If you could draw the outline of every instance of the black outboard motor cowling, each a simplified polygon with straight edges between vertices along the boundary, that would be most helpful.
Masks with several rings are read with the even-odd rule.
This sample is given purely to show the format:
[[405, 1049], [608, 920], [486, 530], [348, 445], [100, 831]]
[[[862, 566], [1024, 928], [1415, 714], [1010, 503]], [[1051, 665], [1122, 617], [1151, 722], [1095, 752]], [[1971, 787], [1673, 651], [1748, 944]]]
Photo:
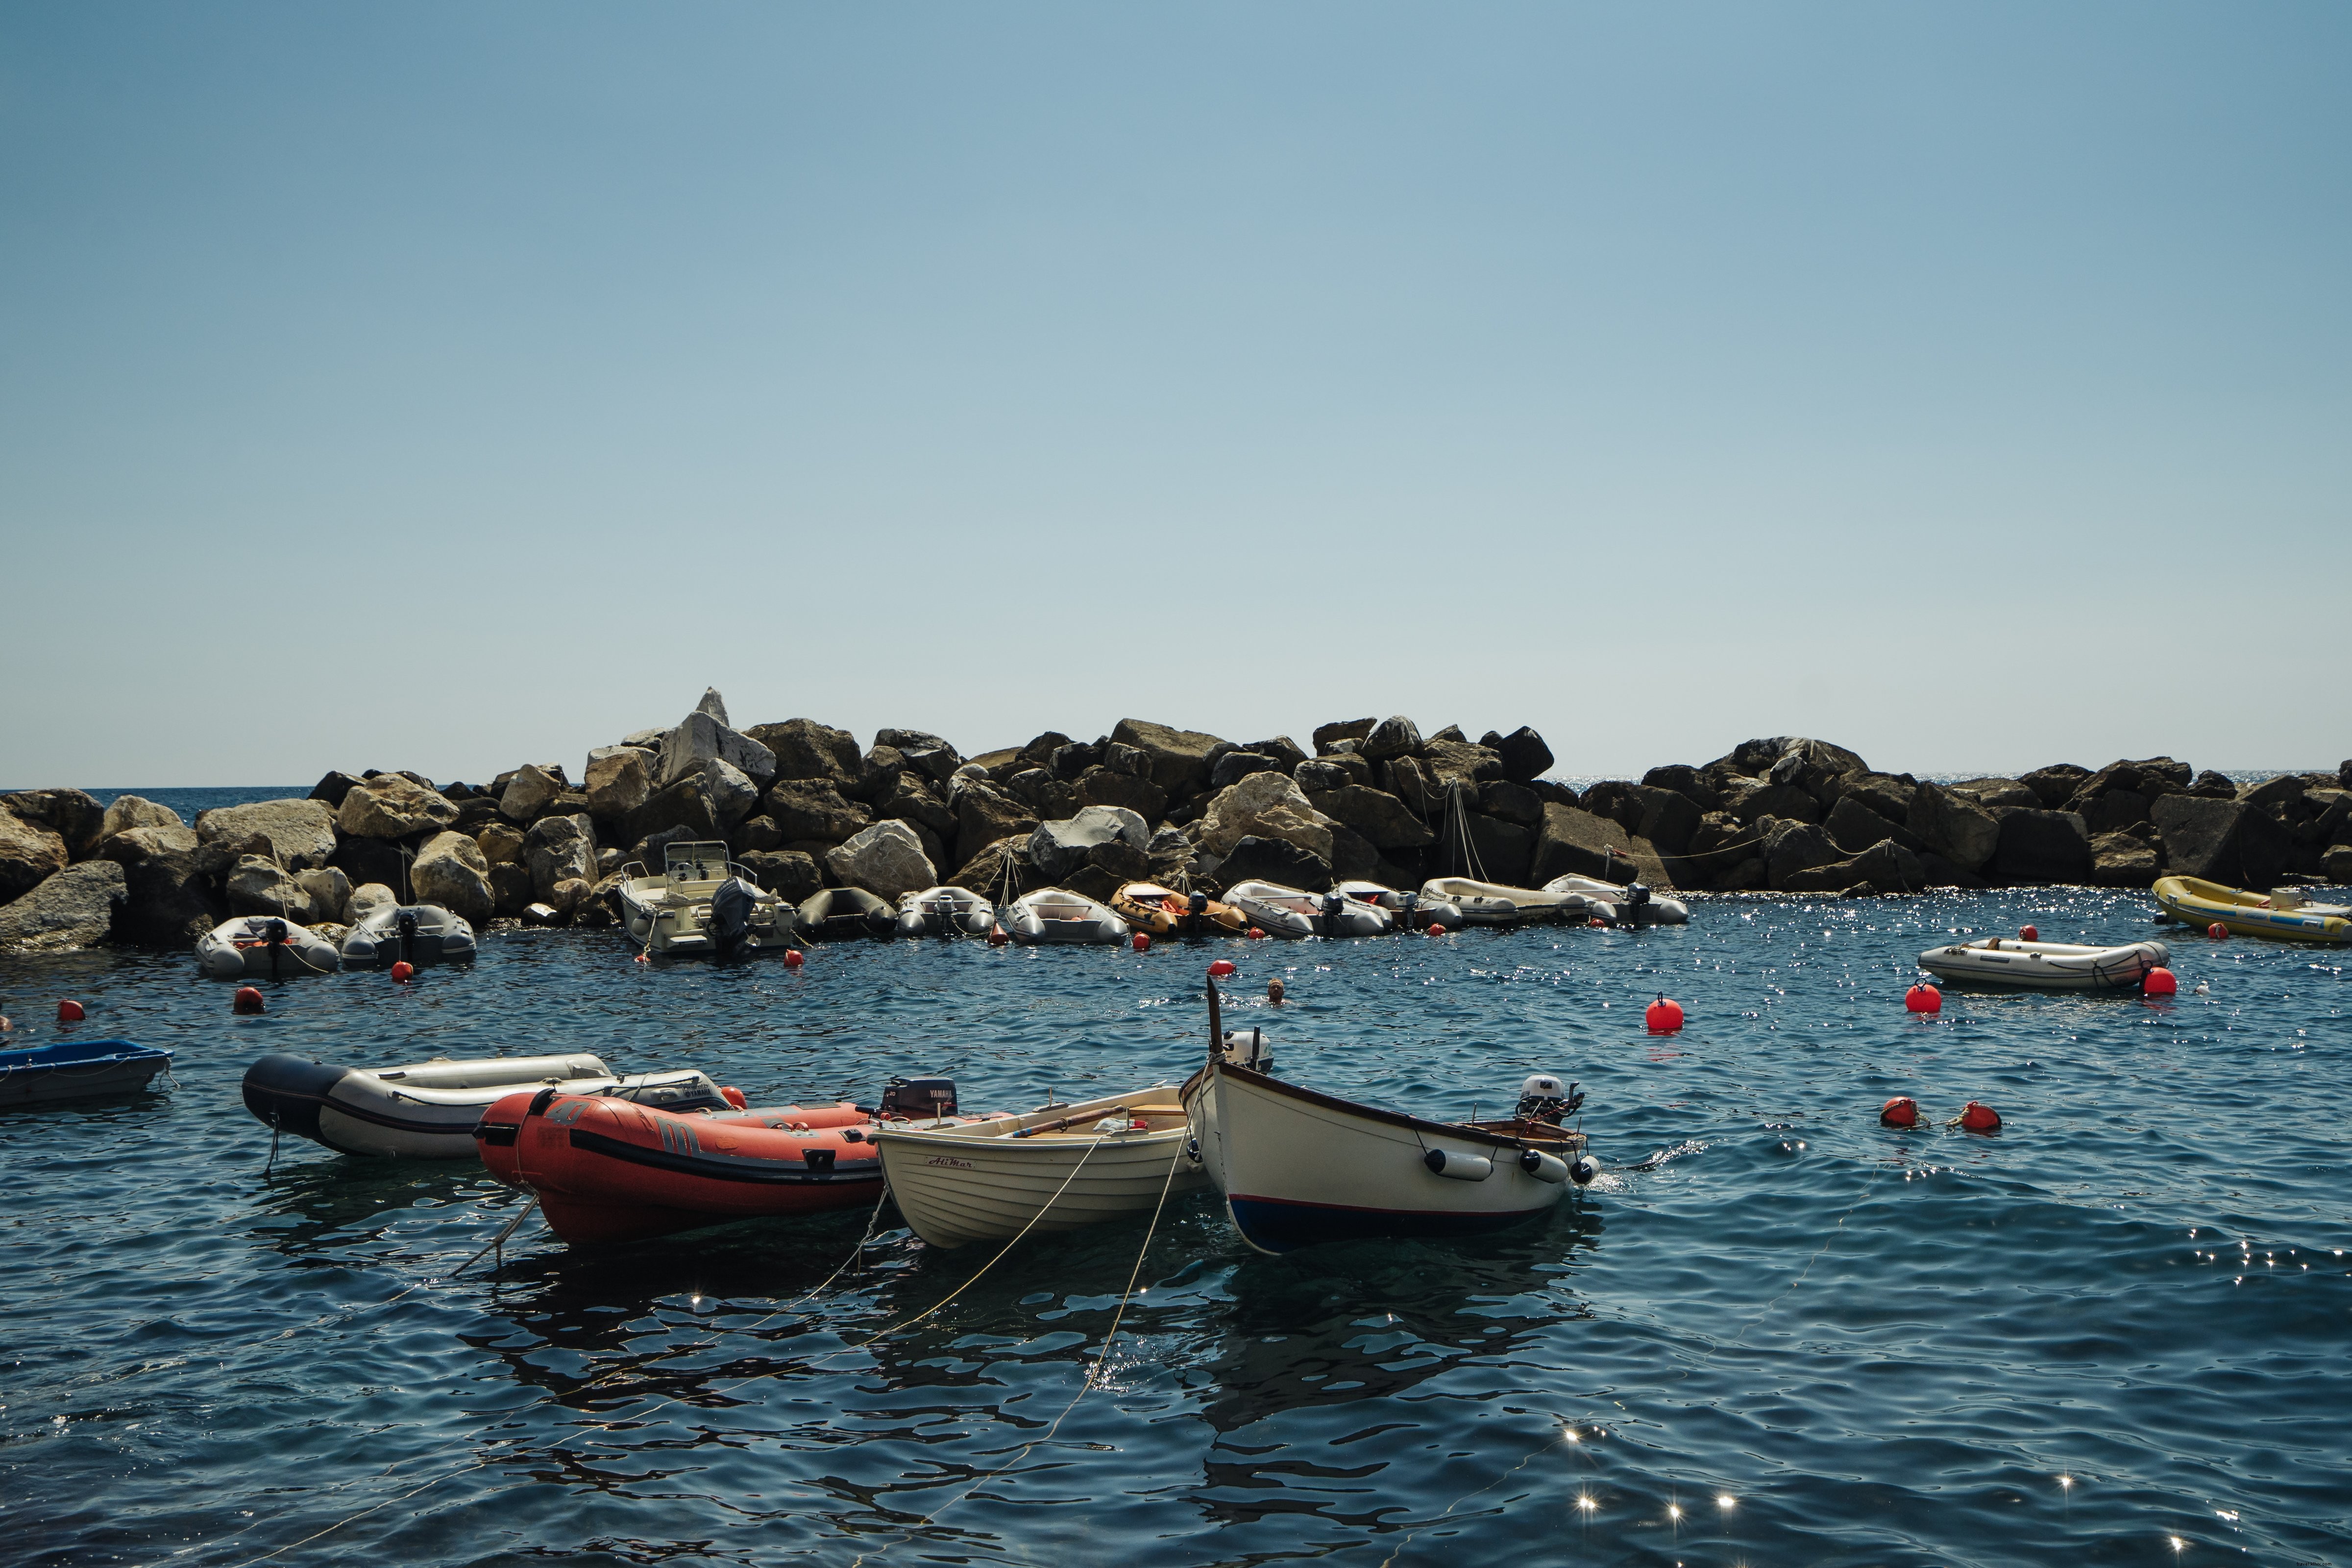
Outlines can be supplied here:
[[734, 956], [751, 931], [751, 917], [757, 905], [757, 890], [740, 878], [731, 876], [720, 883], [712, 892], [710, 930], [715, 954], [723, 961]]
[[942, 1078], [905, 1079], [893, 1077], [885, 1087], [877, 1114], [881, 1119], [932, 1120], [957, 1115], [957, 1096], [953, 1080]]
[[1621, 921], [1637, 927], [1643, 923], [1644, 909], [1651, 898], [1651, 889], [1637, 881], [1628, 883], [1621, 910]]
[[395, 918], [401, 960], [414, 964], [418, 920], [415, 910], [402, 909]]

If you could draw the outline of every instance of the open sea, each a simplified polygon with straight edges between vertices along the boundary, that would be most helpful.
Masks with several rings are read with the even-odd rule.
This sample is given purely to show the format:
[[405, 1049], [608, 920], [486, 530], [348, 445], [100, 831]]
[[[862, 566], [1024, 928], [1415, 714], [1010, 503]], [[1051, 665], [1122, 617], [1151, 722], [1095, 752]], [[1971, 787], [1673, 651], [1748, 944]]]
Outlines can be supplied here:
[[[140, 1097], [0, 1113], [0, 1561], [11, 1564], [505, 1563], [1381, 1564], [2139, 1564], [2352, 1563], [2352, 1046], [2345, 953], [2156, 929], [2141, 894], [2040, 889], [1849, 901], [1753, 896], [1698, 900], [1692, 925], [1628, 933], [1559, 927], [1360, 942], [1162, 943], [1151, 950], [992, 950], [978, 941], [828, 945], [805, 966], [637, 965], [617, 931], [492, 933], [471, 966], [278, 983], [262, 1017], [239, 1017], [188, 957], [107, 951], [0, 959], [0, 1006], [39, 1045], [63, 995], [88, 1006], [79, 1029], [174, 1049], [174, 1080]], [[1219, 955], [1237, 963], [1227, 1022], [1266, 1028], [1286, 1079], [1440, 1118], [1503, 1111], [1530, 1070], [1573, 1076], [1590, 1095], [1582, 1124], [1612, 1172], [1543, 1223], [1476, 1242], [1347, 1244], [1267, 1258], [1244, 1247], [1208, 1194], [1175, 1200], [1161, 1219], [940, 1254], [880, 1214], [857, 1213], [740, 1226], [597, 1252], [568, 1251], [534, 1217], [466, 1269], [523, 1204], [468, 1163], [361, 1162], [267, 1134], [237, 1098], [244, 1067], [268, 1050], [367, 1066], [431, 1058], [591, 1049], [622, 1070], [695, 1065], [762, 1102], [874, 1097], [891, 1074], [952, 1076], [969, 1110], [1112, 1092], [1189, 1072], [1205, 1052], [1202, 973]], [[1903, 1010], [1920, 949], [2034, 921], [2046, 940], [2170, 942], [2182, 992], [2168, 1000], [1958, 991], [1934, 1019]], [[1882, 1130], [1875, 1109], [1904, 1093], [1941, 1121], [1976, 1098], [2007, 1119], [1997, 1135]], [[1688, 1009], [1680, 1036], [1647, 1036], [1642, 1007], [1662, 992]], [[148, 793], [183, 810], [296, 790]]]

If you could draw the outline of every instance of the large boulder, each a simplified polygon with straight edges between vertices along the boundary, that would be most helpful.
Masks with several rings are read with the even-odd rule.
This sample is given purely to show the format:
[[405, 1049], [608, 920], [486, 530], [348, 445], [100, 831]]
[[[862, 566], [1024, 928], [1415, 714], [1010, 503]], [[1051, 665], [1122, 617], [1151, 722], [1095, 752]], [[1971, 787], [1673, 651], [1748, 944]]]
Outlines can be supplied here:
[[162, 853], [194, 854], [200, 845], [194, 829], [184, 826], [136, 826], [100, 838], [95, 855], [128, 865]]
[[701, 776], [712, 804], [714, 816], [722, 829], [730, 829], [754, 813], [761, 802], [761, 787], [748, 775], [723, 759], [711, 759], [701, 764]]
[[331, 867], [308, 868], [294, 874], [294, 879], [306, 895], [314, 921], [342, 922], [352, 889], [350, 879], [341, 868]]
[[145, 945], [184, 950], [229, 917], [215, 879], [198, 866], [196, 849], [161, 848], [150, 853], [133, 853], [140, 836], [188, 831], [148, 828], [128, 830], [113, 842], [127, 881], [124, 900], [114, 927], [120, 939]]
[[[526, 838], [526, 862], [541, 901], [556, 902], [551, 895], [557, 883], [570, 879], [596, 881], [596, 846], [591, 817], [572, 816], [545, 817], [534, 825]], [[475, 848], [473, 859], [486, 873], [487, 862]], [[483, 897], [488, 898], [487, 883]]]
[[626, 821], [622, 830], [625, 837], [634, 842], [674, 830], [695, 839], [713, 839], [722, 836], [721, 825], [706, 774], [698, 771], [655, 792]]
[[784, 850], [748, 852], [740, 860], [761, 888], [795, 906], [821, 890], [825, 886], [824, 871], [806, 852]]
[[1364, 738], [1359, 749], [1360, 753], [1376, 762], [1417, 753], [1423, 749], [1423, 739], [1413, 721], [1404, 715], [1393, 715], [1379, 722]]
[[935, 784], [943, 786], [964, 760], [952, 745], [936, 734], [914, 730], [886, 728], [877, 731], [875, 745], [897, 750], [906, 764]]
[[2290, 832], [2263, 810], [2238, 800], [2187, 794], [2164, 795], [2153, 804], [2152, 816], [2170, 872], [2243, 889], [2262, 890], [2271, 888], [2291, 862], [2294, 846]]
[[[1379, 849], [1423, 847], [1436, 843], [1437, 836], [1394, 795], [1352, 784], [1304, 795], [1312, 807], [1335, 822], [1345, 825]], [[1301, 773], [1317, 763], [1302, 763]]]
[[[1437, 864], [1451, 868], [1457, 873], [1512, 886], [1526, 885], [1530, 871], [1538, 837], [1535, 829], [1468, 809], [1443, 820], [1440, 845], [1432, 852]], [[1658, 885], [1667, 885], [1662, 871]]]
[[1879, 814], [1864, 802], [1870, 797], [1860, 792], [1847, 791], [1831, 810], [1824, 825], [1832, 839], [1850, 854], [1858, 854], [1879, 842], [1891, 840], [1916, 856], [1927, 850], [1926, 844], [1904, 826]]
[[1131, 810], [1148, 821], [1156, 822], [1163, 818], [1169, 808], [1169, 795], [1145, 773], [1139, 774], [1110, 763], [1086, 770], [1070, 786], [1081, 805], [1108, 805]]
[[1843, 776], [1839, 800], [1853, 799], [1882, 819], [1907, 828], [1909, 809], [1917, 781], [1909, 775], [1893, 775], [1864, 771]]
[[1540, 824], [1544, 798], [1531, 787], [1498, 779], [1481, 785], [1477, 791], [1476, 808], [1489, 815], [1531, 827]]
[[1032, 832], [1027, 844], [1028, 861], [1048, 879], [1062, 879], [1087, 860], [1090, 849], [1110, 841], [1123, 841], [1140, 853], [1148, 847], [1151, 836], [1150, 826], [1139, 814], [1116, 807], [1089, 805], [1067, 819], [1041, 822]]
[[105, 808], [93, 847], [93, 854], [110, 838], [131, 828], [143, 827], [182, 828], [187, 825], [175, 810], [141, 796], [127, 794], [119, 796]]
[[1762, 850], [1770, 889], [1788, 891], [1836, 890], [1840, 889], [1807, 885], [1799, 874], [1832, 866], [1849, 858], [1832, 840], [1824, 826], [1772, 818], [1759, 826], [1763, 828]]
[[1966, 871], [1977, 872], [1991, 859], [2000, 842], [2001, 826], [1993, 815], [1963, 795], [1924, 780], [1915, 786], [1907, 820], [1908, 827], [1926, 849]]
[[1995, 853], [1982, 868], [1989, 879], [2000, 884], [2083, 884], [2090, 881], [2093, 858], [2089, 835], [2083, 817], [2076, 813], [2022, 808], [2003, 808], [1999, 815], [1999, 838]]
[[1628, 795], [1640, 808], [1640, 816], [1629, 826], [1635, 836], [1651, 840], [1663, 855], [1681, 855], [1687, 849], [1704, 815], [1694, 802], [1679, 792], [1643, 785], [1633, 785]]
[[1538, 732], [1524, 725], [1508, 734], [1482, 739], [1481, 743], [1497, 753], [1501, 760], [1506, 780], [1523, 784], [1531, 783], [1554, 765], [1554, 755]]
[[1254, 773], [1214, 796], [1202, 818], [1202, 847], [1210, 856], [1227, 857], [1244, 836], [1285, 839], [1303, 848], [1328, 866], [1332, 851], [1329, 829], [1334, 820], [1316, 809], [1290, 779], [1278, 773]]
[[0, 908], [0, 950], [47, 950], [90, 946], [106, 939], [114, 928], [116, 914], [128, 894], [124, 868], [112, 860], [94, 858], [54, 873], [27, 893]]
[[1042, 819], [1025, 803], [1000, 787], [968, 776], [959, 778], [949, 801], [958, 818], [957, 853], [968, 863], [986, 847], [1010, 836], [1024, 839]]
[[1772, 882], [1776, 890], [1797, 892], [1838, 892], [1866, 888], [1881, 892], [1906, 892], [1921, 890], [1928, 884], [1928, 876], [1919, 858], [1892, 840], [1885, 840], [1850, 858], [1788, 872]]
[[857, 784], [863, 770], [863, 759], [851, 733], [806, 719], [793, 719], [781, 723], [755, 725], [748, 732], [748, 737], [767, 749], [774, 760], [773, 780], [817, 780], [830, 783], [845, 792]]
[[2091, 841], [2092, 858], [2090, 879], [2095, 885], [2114, 888], [2147, 889], [2161, 872], [2161, 858], [2156, 847], [2139, 837], [2120, 831], [2095, 835]]
[[1202, 732], [1185, 731], [1146, 721], [1122, 718], [1113, 729], [1111, 741], [1141, 751], [1150, 759], [1150, 780], [1173, 798], [1199, 792], [1208, 784], [1210, 752], [1222, 743], [1219, 737]]
[[381, 773], [354, 785], [334, 814], [334, 825], [345, 837], [381, 839], [397, 839], [453, 826], [459, 813], [456, 803], [399, 773]]
[[877, 820], [897, 819], [917, 824], [943, 837], [952, 837], [958, 827], [955, 816], [922, 775], [908, 770], [901, 773], [888, 791], [876, 799], [872, 806]]
[[310, 794], [309, 798], [321, 802], [331, 809], [339, 809], [349, 792], [362, 782], [361, 778], [338, 771], [331, 771], [324, 774]]
[[9, 810], [26, 822], [58, 834], [66, 846], [69, 858], [78, 858], [87, 856], [101, 834], [105, 809], [85, 791], [67, 786], [0, 794], [0, 809]]
[[730, 725], [730, 720], [722, 696], [715, 687], [707, 687], [705, 692], [693, 711], [711, 718], [721, 726]]
[[1401, 800], [1407, 809], [1424, 820], [1433, 819], [1444, 805], [1444, 790], [1432, 767], [1416, 757], [1399, 757], [1375, 765], [1346, 754], [1336, 754], [1339, 766], [1359, 763], [1364, 772], [1349, 769], [1356, 784], [1364, 787], [1379, 787]]
[[764, 813], [775, 821], [788, 842], [841, 843], [866, 827], [873, 820], [866, 808], [846, 799], [838, 786], [826, 779], [782, 779], [770, 788], [763, 801]]
[[1211, 769], [1210, 788], [1220, 791], [1228, 788], [1252, 773], [1286, 771], [1275, 756], [1259, 752], [1238, 749], [1223, 752], [1217, 757]]
[[2089, 770], [2075, 764], [2061, 763], [2037, 769], [2021, 775], [2018, 782], [2033, 792], [2041, 807], [2044, 809], [2062, 809], [2092, 775]]
[[1559, 876], [1574, 874], [1621, 882], [1633, 876], [1651, 886], [1662, 886], [1669, 879], [1654, 846], [1636, 838], [1614, 819], [1581, 808], [1547, 801], [1541, 824], [1537, 830], [1528, 877], [1529, 885], [1538, 887]]
[[1685, 797], [1704, 814], [1721, 810], [1723, 806], [1721, 792], [1701, 770], [1687, 764], [1665, 764], [1648, 769], [1640, 782], [1644, 787], [1670, 790]]
[[2037, 792], [2016, 779], [1995, 776], [1988, 776], [1954, 782], [1943, 786], [1987, 811], [2004, 806], [2043, 807], [2043, 798]]
[[528, 837], [524, 831], [503, 821], [486, 826], [474, 836], [488, 863], [523, 863]]
[[904, 821], [893, 819], [874, 823], [827, 852], [827, 869], [841, 885], [863, 889], [888, 900], [936, 885], [938, 873], [913, 828]]
[[1008, 835], [988, 843], [968, 857], [950, 879], [951, 885], [963, 887], [996, 902], [1050, 885], [1050, 880], [1027, 862], [1027, 835]]
[[1741, 784], [1733, 783], [1721, 791], [1727, 811], [1743, 823], [1754, 824], [1769, 816], [1782, 820], [1820, 823], [1825, 815], [1818, 800], [1809, 792], [1793, 784]]
[[1287, 839], [1245, 835], [1239, 838], [1216, 868], [1215, 879], [1222, 889], [1245, 880], [1261, 880], [1310, 891], [1322, 891], [1329, 887], [1333, 877], [1328, 860]]
[[316, 918], [308, 891], [270, 856], [250, 854], [240, 857], [226, 872], [223, 885], [231, 916], [268, 915], [308, 925]]
[[493, 861], [488, 865], [488, 880], [491, 891], [493, 914], [496, 918], [520, 919], [538, 898], [538, 889], [528, 867], [520, 863]]
[[1015, 774], [1003, 786], [1007, 793], [1026, 805], [1043, 820], [1073, 816], [1081, 805], [1075, 785], [1055, 776], [1047, 768], [1028, 768]]
[[[410, 885], [416, 901], [441, 905], [478, 926], [487, 923], [496, 911], [497, 896], [490, 876], [490, 865], [474, 838], [453, 829], [435, 835], [420, 847], [410, 868]], [[533, 827], [534, 836], [548, 825], [573, 823], [574, 817], [552, 817]]]
[[1330, 722], [1317, 726], [1312, 732], [1311, 740], [1318, 755], [1328, 755], [1333, 744], [1341, 741], [1360, 742], [1369, 737], [1378, 722], [1374, 718]]
[[325, 866], [337, 851], [336, 816], [323, 803], [308, 799], [283, 799], [212, 809], [199, 814], [194, 827], [200, 843], [240, 843], [257, 834], [268, 839], [275, 858], [289, 871]]
[[660, 766], [653, 781], [657, 788], [667, 786], [716, 761], [727, 763], [761, 786], [778, 776], [779, 762], [773, 751], [754, 738], [733, 730], [706, 711], [691, 713], [666, 737], [661, 752]]
[[1488, 748], [1462, 742], [1432, 739], [1421, 748], [1420, 760], [1434, 776], [1439, 787], [1459, 783], [1475, 785], [1503, 779], [1504, 772], [1501, 756]]
[[601, 820], [620, 824], [643, 806], [652, 795], [651, 752], [634, 748], [614, 747], [590, 760], [585, 775], [586, 790], [592, 813]]
[[0, 807], [0, 901], [8, 901], [23, 896], [65, 868], [68, 861], [68, 847], [61, 836], [47, 828], [26, 821], [5, 807]]
[[564, 790], [564, 781], [552, 770], [535, 764], [526, 764], [503, 776], [506, 781], [498, 799], [498, 809], [509, 821], [526, 825], [546, 813]]

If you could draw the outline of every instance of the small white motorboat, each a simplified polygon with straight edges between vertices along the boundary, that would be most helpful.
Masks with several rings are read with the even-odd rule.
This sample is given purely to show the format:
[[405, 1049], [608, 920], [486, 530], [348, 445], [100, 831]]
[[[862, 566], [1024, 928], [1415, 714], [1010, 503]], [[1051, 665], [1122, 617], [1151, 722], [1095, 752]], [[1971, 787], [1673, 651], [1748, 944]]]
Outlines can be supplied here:
[[509, 1094], [540, 1086], [568, 1095], [602, 1095], [672, 1111], [740, 1110], [743, 1097], [722, 1089], [699, 1070], [614, 1076], [599, 1058], [586, 1054], [454, 1061], [443, 1058], [376, 1070], [321, 1063], [301, 1057], [272, 1053], [253, 1063], [243, 1079], [243, 1099], [249, 1111], [272, 1130], [306, 1137], [339, 1152], [395, 1158], [455, 1159], [476, 1157], [475, 1127], [483, 1110]]
[[1655, 893], [1639, 882], [1621, 885], [1571, 873], [1547, 881], [1543, 892], [1578, 895], [1586, 900], [1586, 912], [1592, 921], [1610, 925], [1685, 924], [1689, 919], [1688, 905], [1682, 900]]
[[2055, 990], [2110, 990], [2137, 987], [2149, 971], [2169, 963], [2169, 950], [2164, 943], [2147, 941], [2105, 948], [2079, 945], [1995, 938], [1928, 949], [1919, 956], [1919, 965], [1942, 980]]
[[1499, 1229], [1545, 1213], [1599, 1173], [1581, 1133], [1559, 1125], [1582, 1101], [1574, 1086], [1546, 1073], [1528, 1077], [1512, 1117], [1475, 1122], [1440, 1122], [1347, 1100], [1276, 1079], [1235, 1061], [1218, 1022], [1216, 990], [1211, 982], [1212, 1034], [1222, 1047], [1180, 1091], [1208, 1175], [1243, 1240], [1257, 1250], [1277, 1254], [1321, 1242], [1379, 1237], [1452, 1237]]
[[1201, 1163], [1188, 1154], [1189, 1121], [1172, 1083], [1074, 1103], [1050, 1103], [1026, 1114], [976, 1122], [887, 1122], [868, 1132], [878, 1148], [892, 1196], [915, 1233], [930, 1245], [950, 1249], [976, 1240], [1005, 1240], [1027, 1230], [1063, 1231], [1152, 1210], [1164, 1197], [1195, 1190], [1207, 1180]]
[[1398, 928], [1408, 931], [1424, 931], [1433, 924], [1449, 931], [1458, 929], [1463, 923], [1462, 910], [1451, 901], [1425, 900], [1419, 892], [1400, 890], [1369, 880], [1343, 880], [1334, 885], [1337, 891], [1389, 912]]
[[341, 967], [341, 959], [331, 942], [303, 925], [274, 916], [255, 915], [234, 918], [199, 938], [194, 950], [203, 973], [215, 979], [281, 978], [302, 974], [334, 973]]
[[133, 1092], [143, 1089], [157, 1072], [169, 1068], [173, 1052], [119, 1039], [68, 1040], [24, 1049], [0, 1050], [0, 1106], [36, 1104]]
[[906, 937], [930, 935], [985, 935], [994, 919], [994, 907], [988, 900], [965, 889], [952, 886], [933, 888], [903, 895], [899, 900], [896, 928], [898, 934]]
[[1234, 884], [1222, 894], [1223, 900], [1243, 911], [1251, 924], [1270, 935], [1286, 938], [1378, 936], [1396, 929], [1390, 912], [1336, 889], [1319, 895], [1268, 882], [1250, 880]]
[[732, 862], [723, 841], [673, 842], [665, 846], [663, 873], [650, 876], [640, 861], [625, 866], [618, 890], [624, 926], [630, 938], [652, 956], [710, 955], [721, 959], [789, 944], [797, 926], [797, 910], [759, 885], [751, 871]]
[[1027, 944], [1054, 943], [1114, 943], [1125, 941], [1130, 932], [1127, 922], [1104, 904], [1067, 889], [1049, 888], [1023, 895], [998, 909], [998, 922], [1013, 942]]
[[1583, 917], [1588, 902], [1581, 894], [1524, 889], [1459, 877], [1431, 879], [1420, 889], [1423, 902], [1449, 901], [1458, 907], [1465, 923], [1475, 925], [1516, 925], [1548, 919]]
[[470, 922], [444, 907], [432, 904], [384, 905], [364, 917], [348, 931], [340, 952], [345, 967], [386, 967], [404, 960], [415, 966], [474, 958], [477, 951], [476, 936]]

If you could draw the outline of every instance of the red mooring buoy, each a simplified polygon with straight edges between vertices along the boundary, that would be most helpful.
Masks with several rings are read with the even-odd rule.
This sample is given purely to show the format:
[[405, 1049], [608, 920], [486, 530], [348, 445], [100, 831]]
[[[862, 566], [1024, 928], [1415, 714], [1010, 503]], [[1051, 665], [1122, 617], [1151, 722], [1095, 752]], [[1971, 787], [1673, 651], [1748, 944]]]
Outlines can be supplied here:
[[1916, 1101], [1908, 1096], [1899, 1096], [1887, 1100], [1883, 1106], [1879, 1119], [1882, 1124], [1892, 1128], [1911, 1129], [1918, 1126], [1919, 1113]]
[[2229, 934], [2228, 929], [2223, 923], [2217, 921], [2208, 926], [2206, 934], [2211, 939], [2217, 941], [2225, 940]]
[[1934, 985], [1922, 983], [1914, 984], [1906, 992], [1905, 1002], [1907, 1011], [1918, 1015], [1935, 1015], [1939, 1013], [1942, 1001], [1940, 991]]
[[1144, 952], [1149, 951], [1151, 945], [1151, 940], [1149, 934], [1137, 931], [1132, 938], [1132, 950], [1138, 952]]
[[2178, 990], [2178, 978], [2168, 968], [2158, 966], [2149, 970], [2143, 977], [2143, 994], [2168, 996], [2176, 994]]
[[805, 961], [805, 954], [802, 950], [794, 948], [785, 950], [783, 960], [786, 967], [796, 969], [802, 967]]
[[82, 1005], [76, 1000], [67, 999], [59, 1002], [57, 1012], [58, 1021], [62, 1024], [82, 1021], [86, 1016]]
[[392, 967], [390, 972], [391, 977], [396, 982], [405, 982], [413, 978], [415, 972], [413, 964], [406, 961], [397, 961]]
[[992, 924], [986, 939], [990, 945], [1002, 947], [1010, 942], [1009, 933], [999, 924]]
[[1999, 1130], [2002, 1124], [2000, 1117], [1990, 1108], [1971, 1100], [1964, 1107], [1958, 1121], [1964, 1130], [1975, 1132], [1988, 1132]]
[[1219, 959], [1210, 964], [1208, 973], [1212, 978], [1228, 978], [1236, 973], [1236, 967], [1230, 960]]
[[265, 997], [257, 987], [247, 985], [237, 988], [233, 997], [233, 1012], [241, 1015], [257, 1015], [266, 1012]]
[[1645, 1009], [1645, 1022], [1650, 1032], [1664, 1034], [1677, 1032], [1684, 1026], [1685, 1019], [1684, 1010], [1679, 1003], [1661, 995]]
[[1441, 923], [1433, 922], [1428, 926], [1426, 934], [1431, 937], [1440, 937], [1445, 934], [1445, 929]]
[[2035, 925], [2029, 923], [2021, 927], [2019, 933], [2019, 940], [2026, 942], [2039, 942], [2038, 929]]
[[1261, 929], [1252, 925], [1244, 933], [1247, 940], [1255, 941], [1265, 939], [1266, 933]]

